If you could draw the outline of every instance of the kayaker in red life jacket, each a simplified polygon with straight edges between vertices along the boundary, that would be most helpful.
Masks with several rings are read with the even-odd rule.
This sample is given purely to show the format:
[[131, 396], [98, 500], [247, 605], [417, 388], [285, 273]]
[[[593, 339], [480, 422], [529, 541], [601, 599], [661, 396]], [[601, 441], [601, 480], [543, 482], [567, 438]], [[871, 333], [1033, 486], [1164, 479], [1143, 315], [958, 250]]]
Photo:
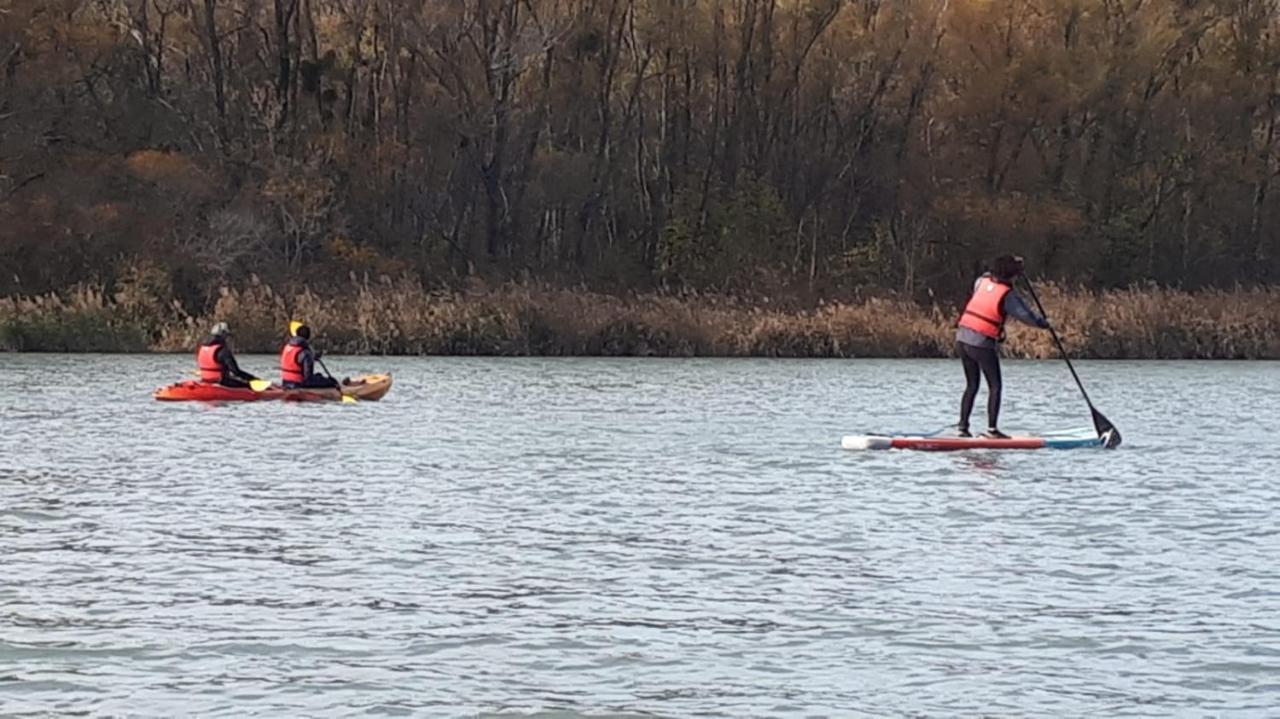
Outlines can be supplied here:
[[1023, 271], [1023, 258], [1006, 254], [995, 259], [990, 272], [984, 274], [975, 281], [973, 294], [959, 320], [956, 335], [956, 352], [962, 362], [966, 379], [966, 388], [962, 397], [957, 434], [962, 437], [970, 437], [969, 420], [979, 386], [979, 372], [986, 378], [988, 389], [988, 430], [982, 436], [990, 438], [1008, 438], [998, 428], [998, 418], [1001, 402], [1002, 382], [998, 346], [1005, 338], [1005, 323], [1009, 317], [1039, 329], [1048, 329], [1050, 323], [1030, 310], [1011, 285]]
[[197, 366], [201, 381], [233, 388], [249, 388], [249, 382], [259, 379], [240, 369], [235, 359], [229, 344], [230, 332], [228, 325], [224, 322], [219, 322], [212, 329], [210, 334], [199, 346], [196, 355]]
[[332, 378], [315, 373], [314, 364], [321, 357], [321, 353], [312, 350], [309, 345], [312, 330], [304, 323], [295, 321], [290, 324], [291, 337], [281, 352], [280, 361], [281, 378], [284, 388], [335, 388], [339, 386], [337, 381]]

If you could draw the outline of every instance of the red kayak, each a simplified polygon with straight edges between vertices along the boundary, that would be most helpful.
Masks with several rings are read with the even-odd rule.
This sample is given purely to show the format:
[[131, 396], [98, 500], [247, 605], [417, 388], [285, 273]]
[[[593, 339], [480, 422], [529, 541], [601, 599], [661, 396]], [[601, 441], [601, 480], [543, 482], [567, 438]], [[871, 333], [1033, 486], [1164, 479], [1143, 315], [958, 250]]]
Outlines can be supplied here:
[[167, 401], [201, 401], [212, 402], [241, 401], [343, 401], [345, 396], [360, 401], [377, 401], [387, 394], [391, 385], [391, 374], [379, 374], [366, 376], [344, 381], [338, 389], [286, 389], [274, 384], [260, 392], [249, 388], [230, 388], [218, 384], [193, 381], [184, 381], [156, 390], [153, 395], [156, 400]]

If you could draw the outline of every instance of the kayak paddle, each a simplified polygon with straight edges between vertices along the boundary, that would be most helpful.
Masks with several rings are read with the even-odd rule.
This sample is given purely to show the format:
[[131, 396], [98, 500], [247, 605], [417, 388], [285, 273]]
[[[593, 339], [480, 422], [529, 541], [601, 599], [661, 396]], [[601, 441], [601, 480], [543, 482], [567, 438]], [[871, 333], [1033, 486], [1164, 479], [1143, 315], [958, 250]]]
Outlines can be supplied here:
[[[337, 387], [340, 394], [342, 404], [343, 403], [352, 404], [357, 403], [357, 399], [355, 397], [347, 395], [341, 392], [341, 386], [339, 383]], [[316, 361], [324, 371], [327, 376], [336, 383], [337, 381], [319, 357], [316, 357]]]
[[[1054, 328], [1050, 325], [1049, 330], [1081, 393], [1091, 412], [1093, 423], [1100, 439], [1102, 439], [1106, 448], [1113, 448], [1119, 445], [1122, 440], [1121, 435], [1116, 427], [1094, 407], [1077, 373], [1074, 368], [1062, 342]], [[1029, 279], [1023, 277], [1024, 282], [1040, 313], [1047, 320], [1047, 315], [1042, 304]]]
[[[248, 382], [248, 386], [252, 391], [260, 393], [271, 389], [272, 385], [270, 381], [259, 379], [253, 379]], [[198, 377], [200, 376], [199, 370], [189, 370], [188, 374]]]

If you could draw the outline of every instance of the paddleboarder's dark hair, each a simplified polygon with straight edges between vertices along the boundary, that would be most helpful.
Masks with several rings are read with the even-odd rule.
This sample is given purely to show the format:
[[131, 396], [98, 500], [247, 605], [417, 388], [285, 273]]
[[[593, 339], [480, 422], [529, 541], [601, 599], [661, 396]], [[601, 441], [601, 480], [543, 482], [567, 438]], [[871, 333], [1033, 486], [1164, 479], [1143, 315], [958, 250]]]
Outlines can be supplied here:
[[1003, 255], [996, 258], [992, 264], [992, 273], [998, 278], [1009, 282], [1023, 273], [1023, 258], [1012, 255]]
[[310, 327], [304, 324], [297, 328], [296, 333], [297, 336], [305, 340], [309, 340], [311, 336], [311, 332]]

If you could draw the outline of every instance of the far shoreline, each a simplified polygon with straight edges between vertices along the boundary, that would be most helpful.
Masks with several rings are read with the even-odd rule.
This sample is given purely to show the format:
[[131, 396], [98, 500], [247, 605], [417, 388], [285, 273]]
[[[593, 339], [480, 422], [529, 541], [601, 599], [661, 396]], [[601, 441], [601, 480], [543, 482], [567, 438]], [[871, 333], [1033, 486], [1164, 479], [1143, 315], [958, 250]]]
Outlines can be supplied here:
[[[955, 308], [922, 305], [905, 299], [877, 298], [788, 307], [724, 296], [654, 293], [619, 295], [542, 285], [512, 284], [457, 290], [428, 290], [416, 282], [385, 280], [324, 294], [305, 289], [289, 293], [255, 282], [239, 288], [223, 288], [209, 310], [196, 316], [181, 311], [172, 297], [156, 297], [131, 287], [110, 295], [87, 285], [57, 295], [0, 298], [0, 352], [188, 353], [216, 320], [230, 322], [239, 354], [273, 354], [279, 348], [287, 320], [302, 316], [315, 328], [317, 345], [329, 354], [464, 357], [569, 357], [939, 359], [953, 356]], [[1280, 360], [1280, 287], [1192, 292], [1150, 287], [1095, 292], [1047, 285], [1040, 293], [1071, 358], [1124, 360]], [[1008, 359], [1055, 359], [1061, 356], [1047, 333], [1011, 324], [1002, 353]]]

